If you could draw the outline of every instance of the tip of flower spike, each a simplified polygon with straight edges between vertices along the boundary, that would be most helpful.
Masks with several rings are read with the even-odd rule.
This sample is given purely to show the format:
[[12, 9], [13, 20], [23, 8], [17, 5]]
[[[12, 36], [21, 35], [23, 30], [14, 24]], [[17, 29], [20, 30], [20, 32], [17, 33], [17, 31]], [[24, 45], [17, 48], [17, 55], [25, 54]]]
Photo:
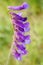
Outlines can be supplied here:
[[29, 6], [25, 1], [22, 5], [24, 8], [25, 9], [29, 7]]
[[13, 10], [20, 10], [27, 9], [28, 8], [28, 4], [25, 2], [20, 6], [8, 6], [8, 9]]

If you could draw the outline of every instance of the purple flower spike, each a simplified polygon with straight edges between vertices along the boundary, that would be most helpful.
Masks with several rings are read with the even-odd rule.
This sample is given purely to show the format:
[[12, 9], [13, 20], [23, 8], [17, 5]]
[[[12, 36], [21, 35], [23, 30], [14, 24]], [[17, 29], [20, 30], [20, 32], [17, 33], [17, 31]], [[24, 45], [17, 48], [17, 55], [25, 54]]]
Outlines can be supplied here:
[[9, 6], [8, 9], [13, 10], [20, 10], [27, 9], [28, 8], [28, 4], [25, 2], [20, 6]]
[[[30, 43], [30, 35], [25, 35], [26, 32], [29, 32], [30, 29], [30, 23], [25, 21], [27, 21], [27, 17], [24, 17], [22, 16], [22, 13], [19, 12], [19, 13], [16, 14], [17, 13], [11, 12], [9, 13], [12, 17], [11, 19], [12, 19], [12, 24], [13, 24], [13, 27], [15, 32], [14, 34], [15, 36], [14, 37], [16, 38], [14, 39], [14, 46], [15, 46], [15, 49], [12, 50], [13, 52], [12, 54], [13, 54], [13, 56], [18, 60], [21, 60], [23, 55], [26, 55], [27, 54], [27, 50], [26, 50], [26, 44], [29, 44]], [[25, 2], [21, 6], [10, 6], [7, 8], [11, 10], [17, 10], [18, 11], [18, 10], [23, 10], [28, 8], [28, 4]], [[14, 50], [14, 51], [13, 50]]]

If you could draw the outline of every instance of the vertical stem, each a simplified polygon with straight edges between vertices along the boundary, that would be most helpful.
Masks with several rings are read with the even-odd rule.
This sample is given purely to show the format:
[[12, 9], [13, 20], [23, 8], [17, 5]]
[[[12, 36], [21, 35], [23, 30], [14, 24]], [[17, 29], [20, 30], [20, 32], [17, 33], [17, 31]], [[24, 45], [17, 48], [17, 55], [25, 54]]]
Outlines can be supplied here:
[[[7, 63], [6, 61], [5, 65], [8, 65], [10, 58], [13, 48], [14, 44], [14, 41], [11, 45], [11, 46], [8, 56]], [[13, 39], [14, 39], [14, 38], [13, 37]]]

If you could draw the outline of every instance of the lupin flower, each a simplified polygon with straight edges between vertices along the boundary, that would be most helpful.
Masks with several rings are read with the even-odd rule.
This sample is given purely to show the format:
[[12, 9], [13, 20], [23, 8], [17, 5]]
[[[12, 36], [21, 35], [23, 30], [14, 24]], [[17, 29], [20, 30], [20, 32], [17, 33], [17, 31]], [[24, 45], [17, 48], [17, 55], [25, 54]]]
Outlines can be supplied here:
[[[26, 22], [27, 18], [28, 17], [22, 17], [22, 14], [20, 13], [17, 14], [13, 12], [10, 12], [10, 13], [12, 16], [12, 22], [14, 29], [15, 33], [16, 31], [15, 35], [14, 46], [17, 48], [13, 49], [13, 53], [12, 53], [14, 57], [18, 60], [21, 60], [22, 56], [27, 54], [26, 45], [27, 44], [31, 43], [30, 42], [30, 35], [26, 35], [24, 34], [30, 30], [30, 26], [29, 22]], [[28, 4], [25, 2], [20, 6], [9, 6], [8, 8], [11, 10], [18, 10], [16, 11], [20, 10], [23, 10], [28, 8]]]

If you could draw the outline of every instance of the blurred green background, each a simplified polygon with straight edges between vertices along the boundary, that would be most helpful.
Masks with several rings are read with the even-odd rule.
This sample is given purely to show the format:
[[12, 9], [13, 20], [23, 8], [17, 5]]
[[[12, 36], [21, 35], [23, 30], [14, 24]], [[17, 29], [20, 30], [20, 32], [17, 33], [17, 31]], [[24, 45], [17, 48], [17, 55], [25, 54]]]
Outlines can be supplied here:
[[27, 46], [26, 47], [29, 52], [29, 54], [23, 57], [22, 61], [18, 61], [13, 58], [12, 56], [10, 57], [8, 65], [43, 65], [43, 0], [0, 0], [0, 65], [7, 65], [6, 62], [8, 58], [8, 56], [10, 49], [12, 41], [13, 29], [12, 23], [11, 22], [11, 18], [9, 14], [9, 11], [7, 7], [11, 5], [14, 6], [16, 6], [17, 4], [17, 6], [23, 3], [23, 2], [27, 2], [29, 4], [29, 8], [26, 10], [21, 12], [24, 12], [24, 16], [27, 16], [28, 18], [29, 23], [30, 21], [30, 30], [29, 34], [31, 35], [31, 43]]

